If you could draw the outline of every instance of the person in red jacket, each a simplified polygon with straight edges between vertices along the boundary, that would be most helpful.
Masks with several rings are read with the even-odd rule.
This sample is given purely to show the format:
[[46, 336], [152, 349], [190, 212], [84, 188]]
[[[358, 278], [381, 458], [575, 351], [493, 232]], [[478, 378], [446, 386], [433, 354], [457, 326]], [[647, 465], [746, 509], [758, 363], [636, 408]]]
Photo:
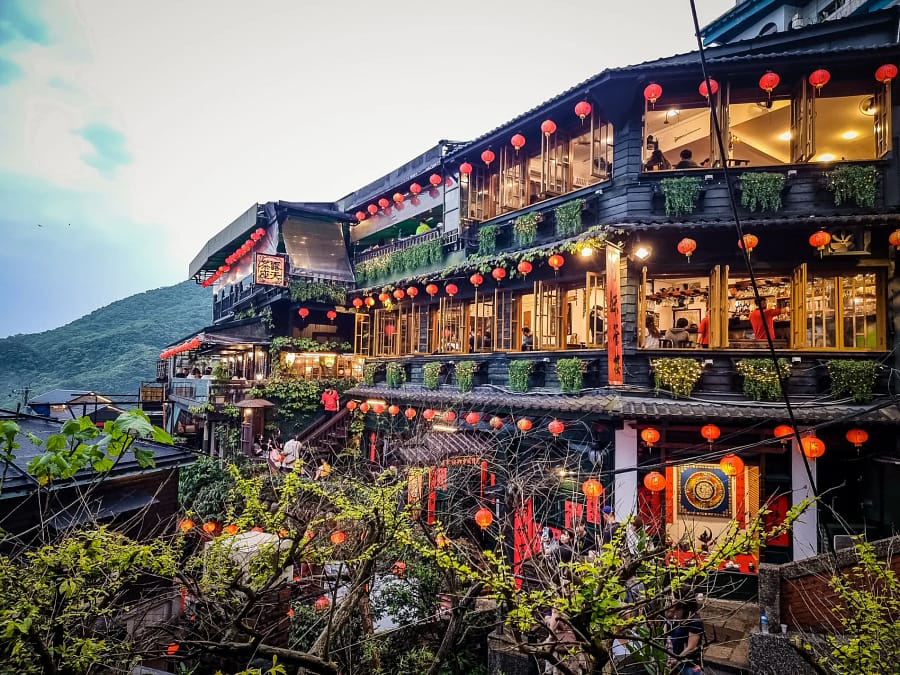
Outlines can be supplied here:
[[701, 319], [698, 329], [698, 337], [697, 342], [699, 347], [704, 348], [709, 348], [709, 316], [708, 314]]
[[774, 328], [774, 318], [780, 314], [780, 309], [776, 308], [767, 309], [766, 298], [761, 298], [758, 307], [749, 313], [749, 318], [754, 335], [754, 339], [761, 340], [766, 340], [766, 326], [768, 327], [769, 335], [774, 339], [775, 335]]
[[323, 392], [321, 396], [321, 403], [323, 404], [326, 417], [329, 419], [335, 415], [338, 411], [340, 394], [335, 389], [328, 387]]

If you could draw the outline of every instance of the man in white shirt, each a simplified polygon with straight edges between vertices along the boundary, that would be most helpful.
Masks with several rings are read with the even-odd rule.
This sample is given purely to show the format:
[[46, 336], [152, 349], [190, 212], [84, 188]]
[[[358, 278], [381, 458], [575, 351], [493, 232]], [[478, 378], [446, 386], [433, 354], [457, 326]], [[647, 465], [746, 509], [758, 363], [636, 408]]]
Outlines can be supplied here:
[[301, 444], [298, 439], [300, 435], [295, 435], [286, 442], [282, 450], [283, 458], [281, 467], [289, 471], [293, 469], [295, 461], [298, 459], [301, 448]]

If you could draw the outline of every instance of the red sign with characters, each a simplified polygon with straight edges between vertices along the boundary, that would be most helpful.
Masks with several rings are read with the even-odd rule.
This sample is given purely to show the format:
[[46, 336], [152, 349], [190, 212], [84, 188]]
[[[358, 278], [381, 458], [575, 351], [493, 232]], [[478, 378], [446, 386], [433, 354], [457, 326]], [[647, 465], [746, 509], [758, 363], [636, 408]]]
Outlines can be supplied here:
[[623, 385], [623, 361], [622, 330], [620, 294], [620, 249], [607, 243], [606, 248], [606, 292], [608, 339], [607, 349], [608, 353], [608, 384], [613, 385]]

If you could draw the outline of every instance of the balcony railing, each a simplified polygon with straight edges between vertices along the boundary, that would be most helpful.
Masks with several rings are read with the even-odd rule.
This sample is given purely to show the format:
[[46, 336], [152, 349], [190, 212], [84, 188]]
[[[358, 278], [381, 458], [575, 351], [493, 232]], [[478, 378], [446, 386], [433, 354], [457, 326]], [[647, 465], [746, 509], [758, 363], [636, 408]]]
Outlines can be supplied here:
[[353, 264], [356, 265], [378, 257], [409, 248], [413, 246], [440, 238], [443, 246], [449, 246], [453, 245], [458, 241], [459, 235], [458, 230], [444, 232], [438, 229], [433, 229], [428, 232], [412, 236], [406, 239], [389, 244], [377, 247], [361, 252], [356, 253], [353, 258]]
[[209, 402], [214, 404], [235, 403], [244, 399], [248, 390], [258, 383], [251, 380], [219, 380], [184, 378], [173, 378], [169, 384], [168, 394], [170, 399], [179, 399], [187, 405], [195, 405]]

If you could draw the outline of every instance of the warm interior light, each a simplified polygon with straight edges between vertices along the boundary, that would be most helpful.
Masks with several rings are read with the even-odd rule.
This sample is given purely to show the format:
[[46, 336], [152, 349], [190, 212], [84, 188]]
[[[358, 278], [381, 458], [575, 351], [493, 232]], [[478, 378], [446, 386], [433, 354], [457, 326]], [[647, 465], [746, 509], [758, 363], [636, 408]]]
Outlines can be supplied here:
[[371, 406], [378, 405], [386, 405], [386, 401], [381, 399], [367, 399], [367, 403]]
[[643, 261], [650, 257], [652, 250], [649, 246], [643, 245], [638, 245], [634, 251], [634, 256]]
[[783, 141], [787, 141], [791, 140], [792, 135], [790, 131], [785, 131], [778, 136], [779, 139]]
[[853, 130], [849, 130], [841, 134], [842, 138], [848, 140], [852, 140], [858, 137], [859, 133]]
[[817, 161], [823, 162], [827, 162], [834, 161], [836, 157], [833, 153], [822, 153], [817, 157]]
[[295, 362], [296, 358], [296, 353], [290, 352], [285, 355], [285, 361], [288, 367], [292, 367]]
[[593, 248], [589, 246], [586, 246], [581, 249], [581, 256], [584, 257], [590, 257], [592, 256], [594, 252]]
[[861, 114], [865, 115], [870, 117], [875, 115], [877, 111], [874, 101], [874, 97], [868, 96], [863, 98], [860, 102], [858, 107]]
[[435, 431], [449, 433], [454, 433], [458, 431], [457, 427], [438, 423], [431, 426], [432, 430]]

